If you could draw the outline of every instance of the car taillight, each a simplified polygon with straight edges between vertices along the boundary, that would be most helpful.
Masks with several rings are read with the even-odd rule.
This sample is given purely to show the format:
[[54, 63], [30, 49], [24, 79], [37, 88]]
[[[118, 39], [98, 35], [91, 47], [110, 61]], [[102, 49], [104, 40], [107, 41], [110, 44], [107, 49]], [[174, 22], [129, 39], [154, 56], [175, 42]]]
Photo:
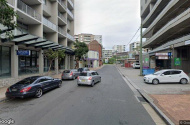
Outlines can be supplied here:
[[91, 78], [90, 76], [88, 80], [92, 80], [92, 76]]
[[63, 72], [62, 75], [63, 76], [64, 76]]
[[29, 87], [25, 88], [20, 91], [21, 93], [29, 91], [32, 87]]
[[8, 87], [6, 92], [9, 92], [9, 88]]
[[79, 76], [76, 78], [79, 79]]
[[73, 74], [73, 72], [71, 72], [70, 75], [71, 77]]

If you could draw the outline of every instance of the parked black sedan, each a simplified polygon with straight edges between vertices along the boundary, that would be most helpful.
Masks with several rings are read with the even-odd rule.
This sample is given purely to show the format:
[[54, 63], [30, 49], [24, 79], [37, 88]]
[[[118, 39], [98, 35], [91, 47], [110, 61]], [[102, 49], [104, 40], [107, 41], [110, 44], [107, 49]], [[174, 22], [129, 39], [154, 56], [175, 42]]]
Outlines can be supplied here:
[[46, 76], [32, 76], [34, 77], [29, 77], [22, 80], [16, 83], [8, 88], [5, 94], [6, 94], [6, 97], [18, 97], [22, 98], [31, 96], [35, 96], [35, 97], [39, 98], [43, 95], [43, 91], [44, 92], [51, 89], [58, 87], [61, 87], [62, 85], [62, 81], [59, 79], [53, 79], [52, 77]]

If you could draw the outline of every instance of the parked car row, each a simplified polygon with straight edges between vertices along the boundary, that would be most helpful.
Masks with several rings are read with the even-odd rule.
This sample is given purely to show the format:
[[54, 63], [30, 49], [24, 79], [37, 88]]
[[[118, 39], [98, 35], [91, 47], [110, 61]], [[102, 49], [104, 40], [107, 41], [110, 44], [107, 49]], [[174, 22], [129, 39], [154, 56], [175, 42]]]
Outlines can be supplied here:
[[51, 89], [58, 88], [60, 88], [62, 85], [62, 80], [69, 79], [73, 79], [73, 80], [77, 78], [77, 84], [78, 86], [83, 85], [89, 85], [93, 87], [95, 83], [100, 82], [101, 82], [101, 76], [95, 71], [91, 71], [87, 68], [80, 68], [78, 69], [64, 70], [62, 74], [61, 79], [55, 79], [51, 77], [47, 76], [34, 76], [26, 78], [16, 83], [8, 88], [5, 94], [7, 98], [18, 97], [23, 98], [33, 96], [39, 98], [43, 95], [43, 93]]

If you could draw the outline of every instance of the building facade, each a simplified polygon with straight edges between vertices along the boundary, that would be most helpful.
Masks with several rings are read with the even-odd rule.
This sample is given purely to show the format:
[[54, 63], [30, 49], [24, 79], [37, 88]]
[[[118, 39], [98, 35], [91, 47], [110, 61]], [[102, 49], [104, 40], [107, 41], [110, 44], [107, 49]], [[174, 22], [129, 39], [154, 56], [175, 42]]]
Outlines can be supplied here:
[[130, 44], [129, 46], [129, 48], [130, 46], [129, 51], [138, 51], [140, 46], [140, 42], [134, 42]]
[[103, 49], [102, 51], [102, 55], [103, 59], [107, 59], [112, 58], [113, 54], [113, 50], [107, 50]]
[[99, 61], [98, 59], [99, 63], [99, 66], [102, 66], [103, 62], [102, 61], [102, 45], [97, 41], [95, 40], [91, 42], [88, 44], [88, 47], [89, 51], [95, 51], [99, 53]]
[[54, 50], [58, 50], [62, 49], [65, 50], [66, 55], [64, 59], [62, 60], [55, 59], [52, 64], [52, 70], [58, 73], [58, 70], [63, 69], [67, 69], [74, 68], [74, 57], [72, 48], [74, 41], [74, 0], [7, 0], [10, 7], [14, 9], [18, 16], [19, 17], [13, 20], [18, 24], [17, 28], [12, 30], [14, 37], [12, 40], [6, 39], [5, 32], [9, 30], [0, 23], [0, 29], [2, 30], [0, 42], [0, 79], [6, 78], [7, 79], [16, 79], [21, 77], [30, 76], [35, 74], [42, 75], [47, 72], [50, 62], [45, 56], [44, 53], [50, 48]]
[[95, 68], [99, 67], [99, 52], [95, 51], [89, 50], [87, 54], [87, 58], [85, 58], [86, 62], [86, 66], [85, 67], [91, 68]]
[[124, 45], [114, 45], [112, 48], [115, 53], [117, 50], [118, 53], [125, 52], [126, 46]]
[[153, 68], [158, 68], [162, 69], [169, 68], [181, 69], [184, 70], [188, 75], [190, 72], [190, 37], [189, 32], [190, 22], [190, 8], [189, 10], [190, 4], [190, 0], [141, 0], [141, 16], [142, 24], [143, 28], [147, 28], [146, 29], [143, 33], [143, 38], [146, 38], [146, 40], [143, 44], [144, 49], [145, 48], [149, 48], [150, 52], [149, 53], [149, 59], [150, 67]]
[[102, 35], [96, 35], [83, 33], [81, 34], [75, 35], [75, 40], [78, 40], [79, 42], [83, 42], [87, 44], [88, 44], [94, 40], [98, 41], [98, 44], [99, 42], [102, 46]]

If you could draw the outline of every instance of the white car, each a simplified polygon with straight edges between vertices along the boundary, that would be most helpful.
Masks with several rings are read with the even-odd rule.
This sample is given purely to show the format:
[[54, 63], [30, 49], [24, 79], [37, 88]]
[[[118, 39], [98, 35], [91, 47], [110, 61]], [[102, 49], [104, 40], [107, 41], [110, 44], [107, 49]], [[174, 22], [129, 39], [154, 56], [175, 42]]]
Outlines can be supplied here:
[[188, 83], [190, 79], [189, 78], [183, 71], [184, 70], [172, 69], [168, 69], [164, 70], [161, 70], [157, 72], [156, 72], [153, 74], [144, 76], [144, 82], [149, 83], [157, 84], [162, 83], [177, 83], [186, 84]]
[[134, 69], [138, 68], [139, 70], [140, 66], [140, 63], [133, 63], [133, 67]]

